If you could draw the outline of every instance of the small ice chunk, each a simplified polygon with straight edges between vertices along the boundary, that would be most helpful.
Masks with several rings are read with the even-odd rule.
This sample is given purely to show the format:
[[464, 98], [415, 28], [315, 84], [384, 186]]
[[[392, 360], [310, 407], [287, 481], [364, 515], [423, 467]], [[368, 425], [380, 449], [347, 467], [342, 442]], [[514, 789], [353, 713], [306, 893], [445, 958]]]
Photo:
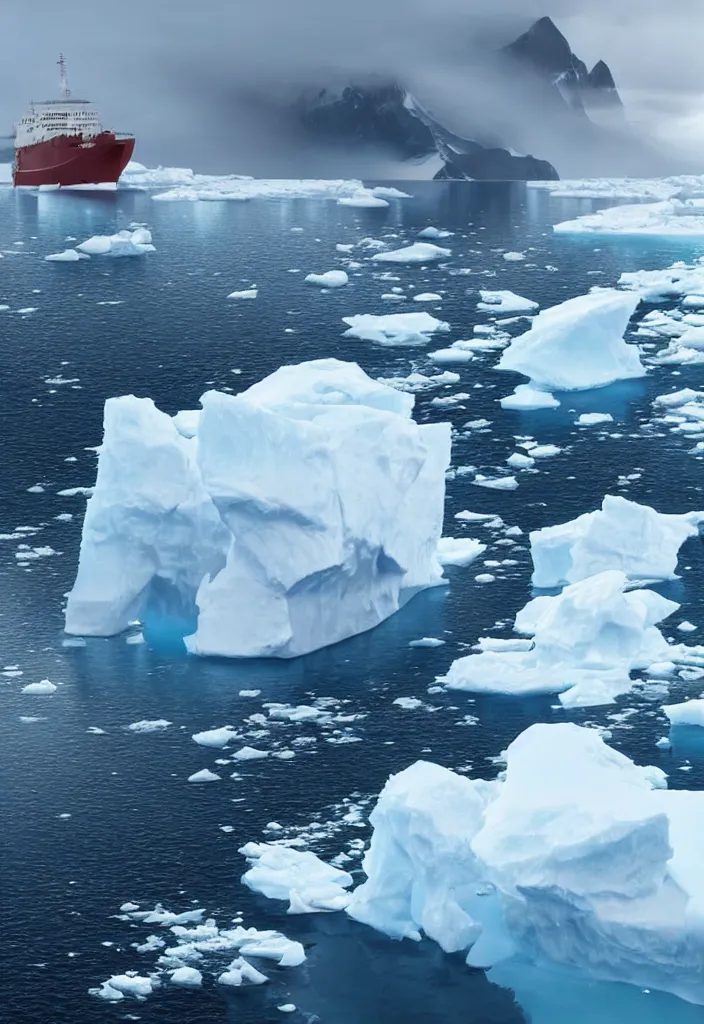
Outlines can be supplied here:
[[524, 261], [526, 258], [525, 253], [511, 251], [503, 253], [503, 259], [510, 262], [515, 262]]
[[488, 478], [478, 474], [472, 482], [474, 484], [486, 488], [498, 490], [514, 490], [519, 486], [515, 476], [508, 476], [493, 478]]
[[186, 966], [182, 966], [170, 972], [170, 979], [171, 983], [179, 986], [192, 988], [202, 986], [202, 975], [200, 971], [194, 968]]
[[434, 332], [445, 332], [450, 330], [450, 325], [424, 311], [417, 312], [375, 315], [370, 313], [343, 318], [349, 329], [343, 333], [345, 337], [352, 337], [386, 346], [414, 346], [427, 344]]
[[410, 647], [419, 648], [434, 648], [445, 645], [446, 641], [438, 638], [430, 637], [422, 637], [422, 638], [408, 642]]
[[426, 292], [418, 293], [413, 296], [413, 301], [420, 302], [427, 302], [442, 301], [442, 296], [436, 293]]
[[254, 299], [258, 297], [258, 288], [251, 288], [249, 289], [241, 290], [232, 292], [227, 295], [227, 299], [241, 300]]
[[582, 413], [575, 422], [577, 426], [591, 426], [609, 422], [613, 422], [613, 415], [606, 413]]
[[387, 252], [374, 253], [372, 260], [376, 262], [408, 263], [413, 264], [432, 262], [451, 256], [451, 250], [437, 246], [431, 243], [414, 243], [409, 246]]
[[686, 620], [682, 622], [677, 626], [677, 630], [684, 632], [691, 632], [695, 631], [698, 627], [692, 623]]
[[536, 312], [539, 308], [539, 304], [516, 294], [508, 290], [498, 290], [494, 291], [480, 290], [480, 301], [477, 305], [477, 309], [487, 312], [504, 315], [513, 313]]
[[338, 288], [347, 285], [349, 280], [347, 273], [341, 270], [331, 270], [321, 274], [311, 273], [304, 278], [305, 282], [323, 288]]
[[136, 733], [150, 733], [164, 730], [173, 724], [170, 721], [162, 719], [156, 720], [143, 720], [137, 721], [127, 726], [128, 731]]
[[540, 459], [541, 458], [545, 458], [552, 457], [558, 454], [563, 450], [559, 447], [551, 444], [546, 444], [544, 445], [537, 445], [531, 448], [530, 451], [531, 457]]
[[437, 552], [438, 560], [442, 566], [466, 566], [470, 564], [481, 554], [486, 550], [486, 545], [472, 538], [462, 538], [442, 537], [438, 543]]
[[221, 776], [206, 768], [195, 773], [188, 777], [187, 781], [190, 783], [207, 783], [221, 780]]
[[549, 392], [538, 389], [531, 384], [517, 385], [512, 395], [500, 399], [501, 408], [529, 411], [544, 408], [556, 408], [560, 406], [560, 402]]
[[506, 459], [507, 464], [513, 468], [518, 469], [527, 469], [533, 467], [535, 462], [534, 458], [522, 453], [516, 452]]
[[420, 699], [413, 697], [400, 697], [391, 702], [395, 705], [400, 707], [405, 710], [414, 710], [424, 706], [422, 701]]
[[262, 759], [269, 756], [269, 752], [265, 751], [249, 746], [244, 746], [232, 754], [232, 759], [240, 761], [245, 761]]
[[439, 229], [433, 226], [429, 226], [419, 231], [417, 237], [425, 239], [439, 239], [449, 237], [454, 233], [447, 230]]
[[205, 747], [216, 748], [223, 748], [230, 742], [237, 737], [237, 732], [230, 726], [223, 727], [200, 732], [192, 735], [192, 739], [198, 744]]
[[58, 689], [57, 685], [46, 679], [39, 682], [28, 684], [22, 688], [21, 692], [24, 694], [35, 695], [49, 695], [55, 693]]
[[257, 985], [265, 983], [269, 980], [266, 975], [260, 972], [242, 957], [237, 957], [230, 965], [227, 970], [218, 977], [218, 983], [233, 987], [241, 987], [244, 983]]

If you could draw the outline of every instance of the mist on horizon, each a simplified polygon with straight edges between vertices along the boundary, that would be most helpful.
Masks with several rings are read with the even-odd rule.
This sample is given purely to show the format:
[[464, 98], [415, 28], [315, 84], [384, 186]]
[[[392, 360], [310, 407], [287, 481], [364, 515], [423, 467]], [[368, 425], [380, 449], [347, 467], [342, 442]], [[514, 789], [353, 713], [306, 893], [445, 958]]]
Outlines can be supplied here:
[[[197, 7], [175, 9], [164, 0], [153, 0], [147, 5], [128, 0], [105, 13], [86, 0], [68, 0], [59, 7], [45, 0], [35, 0], [30, 11], [23, 0], [8, 0], [4, 32], [13, 42], [0, 67], [0, 135], [20, 117], [30, 98], [54, 97], [59, 89], [56, 62], [59, 48], [66, 54], [73, 93], [95, 101], [108, 127], [137, 134], [136, 158], [143, 162], [195, 166], [197, 170], [273, 176], [405, 176], [417, 169], [380, 147], [334, 147], [311, 141], [289, 110], [300, 94], [380, 76], [401, 82], [458, 135], [492, 131], [516, 149], [553, 162], [562, 176], [617, 174], [628, 126], [596, 155], [576, 122], [551, 123], [541, 116], [541, 91], [526, 77], [498, 68], [491, 56], [543, 14], [552, 16], [576, 53], [590, 66], [602, 57], [610, 65], [638, 139], [653, 138], [652, 164], [639, 173], [664, 173], [658, 151], [671, 158], [680, 141], [682, 164], [704, 157], [704, 119], [697, 117], [697, 103], [704, 90], [704, 71], [695, 57], [695, 39], [681, 28], [696, 9], [692, 0], [665, 14], [652, 0], [591, 0], [481, 0], [468, 12], [465, 0], [367, 0], [335, 10], [328, 0], [303, 0], [294, 7], [284, 0], [259, 0], [245, 9], [227, 0], [206, 0]], [[674, 125], [689, 126], [682, 141]]]

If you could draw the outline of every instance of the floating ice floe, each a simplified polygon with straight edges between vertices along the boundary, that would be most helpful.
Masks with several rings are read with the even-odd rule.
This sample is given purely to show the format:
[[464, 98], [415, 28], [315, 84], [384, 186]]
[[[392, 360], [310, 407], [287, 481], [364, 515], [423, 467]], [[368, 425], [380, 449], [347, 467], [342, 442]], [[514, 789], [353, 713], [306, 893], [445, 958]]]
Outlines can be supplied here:
[[500, 399], [500, 405], [505, 409], [528, 411], [546, 408], [556, 408], [560, 406], [560, 402], [548, 391], [540, 390], [530, 384], [523, 384], [516, 387], [513, 394]]
[[642, 235], [664, 237], [704, 237], [704, 201], [670, 199], [650, 204], [636, 204], [612, 207], [557, 224], [554, 228], [555, 233], [570, 234]]
[[579, 581], [608, 569], [617, 569], [625, 573], [629, 579], [653, 581], [675, 579], [679, 549], [686, 540], [698, 534], [698, 524], [704, 522], [704, 511], [681, 514], [665, 514], [620, 496], [606, 495], [603, 500], [601, 509], [586, 513], [569, 522], [536, 530], [530, 533], [531, 553], [534, 567], [532, 582], [536, 588], [550, 589]]
[[69, 248], [58, 253], [48, 255], [44, 257], [45, 261], [54, 262], [76, 262], [83, 259], [84, 260], [90, 258], [88, 254], [77, 250], [73, 248]]
[[256, 299], [258, 296], [258, 289], [254, 286], [253, 288], [230, 292], [227, 296], [227, 299], [236, 300], [247, 300]]
[[101, 235], [93, 236], [76, 246], [76, 250], [85, 256], [136, 256], [155, 251], [155, 247], [152, 243], [152, 236], [150, 231], [143, 227], [138, 227], [133, 230], [124, 230], [112, 235]]
[[251, 865], [241, 879], [249, 888], [269, 898], [289, 901], [288, 913], [293, 914], [340, 911], [349, 904], [350, 894], [345, 891], [353, 884], [352, 876], [340, 869], [325, 863], [310, 851], [303, 851], [280, 845], [264, 843], [248, 843], [238, 851], [245, 856]]
[[446, 332], [450, 330], [449, 324], [434, 317], [425, 311], [381, 315], [365, 314], [342, 318], [349, 328], [344, 334], [345, 337], [352, 337], [388, 347], [412, 347], [427, 344], [434, 332]]
[[522, 252], [509, 251], [502, 254], [504, 260], [511, 262], [520, 262], [526, 260], [526, 255]]
[[429, 302], [442, 301], [442, 295], [435, 293], [427, 293], [419, 293], [413, 296], [413, 301], [420, 302]]
[[429, 226], [418, 232], [417, 237], [425, 239], [440, 239], [452, 236], [453, 232], [432, 226]]
[[407, 194], [395, 189], [381, 187], [367, 190], [361, 181], [352, 179], [259, 179], [238, 175], [216, 175], [198, 174], [188, 168], [150, 168], [133, 161], [128, 165], [120, 179], [117, 187], [153, 191], [160, 189], [168, 190], [151, 195], [153, 199], [161, 201], [240, 201], [253, 199], [314, 198], [333, 200], [344, 198], [407, 198]]
[[[166, 910], [159, 904], [151, 911], [142, 911], [136, 903], [125, 903], [120, 909], [123, 919], [134, 925], [158, 926], [171, 932], [166, 938], [151, 933], [143, 943], [132, 943], [139, 954], [158, 952], [155, 968], [145, 976], [133, 971], [111, 977], [98, 988], [89, 989], [90, 994], [109, 1001], [118, 1001], [126, 996], [142, 1000], [152, 994], [165, 981], [186, 987], [200, 987], [205, 973], [222, 984], [237, 987], [268, 982], [268, 978], [244, 958], [249, 957], [271, 960], [281, 967], [296, 967], [307, 959], [302, 944], [276, 931], [244, 927], [237, 922], [234, 927], [219, 928], [214, 918], [203, 921], [205, 910], [199, 909], [178, 914]], [[223, 972], [221, 958], [236, 951], [238, 955]]]
[[407, 263], [411, 264], [432, 262], [451, 256], [451, 250], [428, 243], [413, 243], [411, 245], [387, 252], [379, 252], [372, 255], [372, 260], [376, 262]]
[[164, 730], [173, 724], [169, 721], [162, 718], [157, 720], [143, 720], [137, 721], [127, 726], [128, 730], [135, 733], [150, 733]]
[[183, 437], [171, 417], [159, 411], [150, 400], [128, 396], [107, 400], [95, 491], [86, 508], [77, 578], [67, 602], [66, 631], [75, 635], [114, 635], [149, 611], [177, 622], [197, 619], [197, 629], [185, 642], [193, 654], [239, 657], [294, 657], [371, 628], [396, 611], [419, 590], [442, 582], [436, 551], [442, 528], [446, 471], [450, 452], [450, 427], [448, 423], [419, 425], [411, 418], [414, 397], [377, 383], [354, 364], [331, 359], [284, 367], [238, 396], [211, 391], [203, 395], [194, 437]]
[[525, 184], [529, 188], [550, 192], [554, 198], [613, 199], [653, 199], [662, 200], [670, 198], [687, 189], [701, 189], [704, 185], [704, 176], [683, 175], [661, 178], [620, 178], [566, 179], [544, 182], [530, 181]]
[[213, 782], [217, 781], [221, 781], [221, 776], [207, 768], [198, 771], [187, 778], [187, 782], [196, 784]]
[[670, 722], [671, 726], [693, 726], [700, 727], [704, 726], [704, 699], [699, 698], [687, 701], [683, 703], [668, 705], [663, 706], [663, 710]]
[[519, 372], [530, 378], [532, 386], [549, 391], [583, 390], [602, 387], [619, 380], [642, 377], [647, 373], [641, 362], [638, 348], [625, 342], [624, 337], [630, 318], [638, 304], [638, 296], [613, 289], [607, 289], [574, 298], [539, 313], [528, 332], [514, 339], [502, 355], [495, 369]]
[[477, 304], [477, 309], [486, 312], [503, 315], [514, 313], [534, 312], [539, 309], [539, 304], [516, 294], [508, 290], [499, 290], [495, 291], [479, 290], [480, 300]]
[[[661, 395], [656, 397], [653, 404], [658, 414], [658, 422], [666, 426], [673, 432], [688, 435], [695, 438], [704, 437], [704, 392], [687, 388], [678, 391]], [[699, 442], [692, 451], [699, 454], [702, 449]]]
[[704, 259], [700, 258], [689, 264], [680, 260], [667, 268], [660, 270], [642, 270], [621, 273], [618, 283], [621, 287], [638, 292], [643, 302], [655, 302], [667, 298], [682, 298], [687, 296], [704, 294]]
[[458, 538], [444, 537], [439, 540], [437, 552], [440, 564], [444, 566], [465, 566], [470, 564], [486, 550], [486, 545], [472, 538]]
[[579, 415], [575, 423], [577, 426], [591, 426], [600, 425], [613, 422], [613, 416], [608, 413], [584, 413]]
[[704, 1003], [702, 910], [704, 894], [698, 849], [704, 822], [704, 793], [667, 790], [664, 773], [656, 767], [641, 767], [607, 745], [595, 731], [572, 724], [532, 725], [507, 747], [504, 781], [471, 780], [423, 760], [389, 779], [370, 818], [375, 831], [363, 864], [368, 880], [354, 892], [347, 914], [395, 938], [431, 938], [446, 952], [467, 952], [468, 965], [485, 968], [518, 955], [534, 962], [575, 968], [586, 976], [666, 991], [697, 1004]]
[[460, 382], [460, 375], [451, 371], [445, 371], [438, 374], [427, 375], [417, 372], [413, 372], [404, 377], [377, 378], [378, 382], [402, 391], [415, 393], [433, 389], [445, 385], [452, 385]]
[[349, 279], [347, 273], [341, 270], [331, 270], [321, 274], [311, 273], [304, 278], [305, 282], [319, 287], [329, 289], [342, 287], [348, 284]]
[[38, 682], [25, 685], [21, 691], [23, 694], [34, 695], [50, 695], [55, 693], [58, 689], [57, 685], [48, 680], [43, 680]]
[[231, 726], [226, 726], [201, 732], [192, 735], [192, 739], [198, 744], [202, 746], [219, 749], [223, 748], [228, 745], [231, 741], [237, 738], [238, 734]]
[[516, 616], [515, 631], [533, 640], [479, 642], [480, 653], [468, 655], [453, 662], [446, 676], [440, 679], [448, 688], [477, 692], [516, 694], [558, 693], [562, 704], [569, 707], [607, 704], [632, 687], [630, 673], [671, 659], [679, 650], [670, 646], [655, 624], [674, 613], [679, 605], [649, 590], [626, 591], [628, 577], [617, 569], [593, 575], [567, 587], [558, 596], [533, 598]]

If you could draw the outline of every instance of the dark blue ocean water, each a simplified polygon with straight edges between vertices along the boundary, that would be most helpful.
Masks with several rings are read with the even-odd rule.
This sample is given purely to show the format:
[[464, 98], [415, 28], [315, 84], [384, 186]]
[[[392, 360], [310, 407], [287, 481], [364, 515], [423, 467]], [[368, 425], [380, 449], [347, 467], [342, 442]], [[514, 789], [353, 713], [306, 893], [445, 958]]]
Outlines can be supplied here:
[[[196, 660], [160, 644], [128, 644], [123, 637], [64, 647], [62, 604], [74, 576], [85, 498], [56, 492], [93, 483], [104, 399], [127, 392], [150, 396], [167, 412], [193, 407], [208, 386], [242, 389], [286, 362], [332, 355], [358, 361], [369, 374], [389, 376], [431, 367], [421, 350], [382, 348], [342, 337], [342, 316], [426, 308], [453, 325], [443, 347], [485, 320], [475, 310], [478, 288], [508, 288], [547, 305], [614, 281], [623, 270], [660, 267], [703, 252], [691, 245], [554, 238], [551, 224], [596, 207], [592, 202], [553, 199], [517, 186], [426, 183], [412, 185], [413, 197], [381, 210], [355, 210], [322, 200], [264, 200], [247, 203], [161, 203], [138, 191], [99, 196], [0, 192], [0, 303], [11, 307], [0, 315], [0, 533], [12, 538], [0, 540], [0, 665], [24, 674], [0, 676], [0, 885], [3, 909], [0, 1020], [13, 1024], [78, 1024], [125, 1019], [178, 1024], [281, 1021], [278, 1004], [295, 1002], [291, 1021], [510, 1024], [531, 1018], [539, 1024], [696, 1021], [702, 1011], [665, 997], [609, 985], [577, 984], [536, 972], [488, 978], [430, 944], [393, 943], [339, 915], [287, 918], [284, 905], [254, 896], [240, 884], [242, 842], [261, 839], [268, 821], [314, 836], [310, 848], [328, 858], [369, 835], [364, 822], [344, 822], [351, 805], [368, 807], [388, 776], [422, 756], [477, 776], [494, 777], [497, 756], [527, 724], [570, 719], [610, 727], [613, 743], [637, 761], [664, 766], [674, 787], [704, 787], [704, 748], [686, 731], [666, 753], [653, 744], [667, 730], [657, 701], [630, 693], [614, 707], [564, 713], [552, 698], [515, 699], [427, 693], [428, 684], [481, 635], [510, 635], [494, 624], [509, 622], [530, 595], [530, 561], [525, 537], [510, 548], [491, 544], [483, 558], [518, 562], [495, 570], [495, 583], [476, 583], [480, 565], [448, 570], [450, 587], [421, 595], [378, 630], [290, 663]], [[704, 506], [701, 466], [685, 438], [647, 428], [655, 394], [704, 382], [701, 368], [657, 369], [644, 380], [565, 397], [559, 411], [504, 413], [496, 402], [519, 381], [492, 371], [495, 353], [457, 369], [472, 400], [448, 413], [429, 406], [435, 391], [418, 397], [418, 419], [489, 420], [491, 426], [456, 443], [453, 464], [500, 467], [521, 434], [564, 448], [510, 492], [485, 491], [460, 476], [448, 484], [446, 533], [484, 537], [487, 529], [451, 518], [462, 508], [495, 513], [526, 531], [592, 510], [609, 491], [677, 513]], [[113, 916], [126, 900], [178, 910], [203, 906], [223, 924], [241, 911], [247, 925], [278, 928], [307, 944], [308, 962], [298, 969], [267, 969], [273, 984], [231, 995], [210, 983], [198, 993], [166, 987], [143, 1003], [104, 1004], [87, 992], [112, 974], [153, 968], [156, 957], [129, 948], [148, 933]], [[220, 756], [191, 742], [191, 732], [241, 721], [268, 700], [308, 705], [315, 698], [331, 698], [346, 712], [364, 714], [340, 736], [313, 726], [282, 726], [259, 744], [271, 747], [308, 735], [292, 760], [267, 759], [240, 765], [240, 779], [193, 787], [185, 779]], [[454, 231], [448, 267], [380, 267], [369, 261], [373, 250], [356, 249], [349, 287], [324, 294], [303, 284], [304, 275], [346, 265], [334, 246], [371, 236], [406, 244], [428, 223]], [[158, 251], [146, 257], [52, 265], [42, 258], [94, 233], [110, 233], [133, 222], [149, 224]], [[682, 580], [660, 589], [683, 604], [665, 632], [684, 619], [704, 624], [702, 544], [691, 540], [681, 552]], [[379, 296], [397, 282], [379, 279], [390, 271], [422, 290], [445, 293], [439, 307], [383, 303]], [[577, 412], [611, 412], [616, 422], [606, 431], [574, 428]], [[135, 720], [160, 718], [174, 724], [162, 732], [139, 735], [125, 730]], [[21, 686], [47, 677], [60, 686], [52, 697], [22, 695]], [[15, 558], [22, 542], [58, 552], [29, 562]], [[443, 637], [447, 645], [432, 651], [407, 646], [418, 636]], [[257, 284], [257, 301], [227, 302], [227, 293]], [[420, 697], [427, 707], [407, 712], [392, 703], [399, 695]], [[700, 692], [696, 684], [676, 684], [673, 699]], [[525, 251], [524, 263], [506, 262], [502, 250]], [[625, 708], [638, 712], [620, 722], [609, 717]], [[619, 491], [618, 476], [641, 474]], [[258, 698], [239, 697], [240, 689], [262, 690]]]

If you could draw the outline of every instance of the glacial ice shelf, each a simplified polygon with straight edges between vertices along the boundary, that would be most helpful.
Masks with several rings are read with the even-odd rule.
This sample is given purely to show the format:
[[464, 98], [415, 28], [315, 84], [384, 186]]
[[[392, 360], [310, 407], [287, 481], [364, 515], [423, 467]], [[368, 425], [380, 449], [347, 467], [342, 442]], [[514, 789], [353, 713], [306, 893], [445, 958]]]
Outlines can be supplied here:
[[536, 725], [530, 727], [507, 747], [505, 779], [491, 782], [470, 779], [422, 760], [389, 779], [370, 818], [374, 831], [363, 865], [368, 879], [353, 893], [347, 914], [393, 937], [419, 940], [424, 933], [446, 952], [467, 952], [468, 965], [485, 968], [522, 956], [539, 965], [576, 968], [587, 976], [668, 992], [693, 1003], [704, 1004], [704, 877], [701, 871], [700, 838], [704, 830], [704, 792], [669, 791], [661, 768], [639, 766], [607, 745], [595, 731], [572, 724]]
[[698, 199], [683, 200], [672, 198], [660, 202], [644, 204], [640, 203], [612, 207], [568, 221], [562, 222], [554, 226], [554, 232], [560, 234], [581, 234], [699, 238], [704, 238], [704, 200]]
[[367, 188], [361, 181], [353, 179], [259, 179], [238, 175], [215, 175], [199, 174], [188, 168], [148, 168], [135, 161], [129, 163], [118, 183], [119, 188], [140, 189], [154, 192], [152, 199], [162, 201], [244, 201], [253, 199], [286, 198], [316, 198], [336, 200], [353, 200], [348, 205], [363, 207], [388, 207], [387, 199], [408, 198], [408, 194], [390, 187]]
[[87, 504], [76, 581], [67, 601], [66, 632], [81, 635], [114, 635], [138, 617], [183, 622], [187, 648], [194, 654], [236, 657], [294, 657], [375, 627], [421, 590], [443, 582], [437, 554], [444, 513], [445, 475], [450, 460], [450, 424], [417, 425], [411, 417], [415, 397], [371, 380], [356, 364], [327, 359], [283, 367], [236, 397], [212, 390], [201, 397], [202, 410], [172, 417], [158, 410], [151, 400], [127, 396], [107, 400], [95, 491]]

